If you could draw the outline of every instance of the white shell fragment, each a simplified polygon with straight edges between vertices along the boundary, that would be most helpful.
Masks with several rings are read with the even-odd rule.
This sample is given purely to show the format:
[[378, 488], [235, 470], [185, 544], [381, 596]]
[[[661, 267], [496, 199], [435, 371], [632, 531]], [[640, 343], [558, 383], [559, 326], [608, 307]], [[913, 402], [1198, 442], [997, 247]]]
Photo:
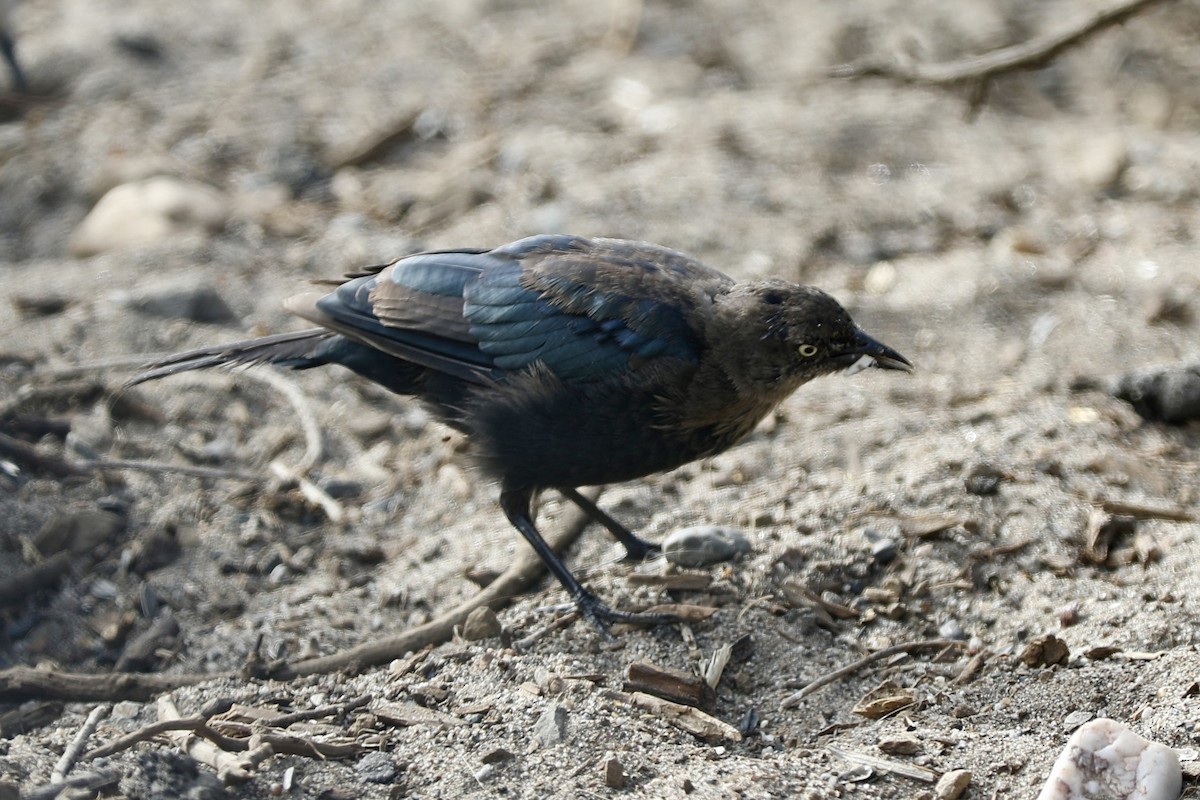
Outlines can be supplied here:
[[677, 530], [666, 537], [661, 546], [664, 557], [669, 561], [677, 565], [687, 567], [700, 567], [723, 561], [730, 560], [739, 554], [749, 552], [751, 548], [750, 542], [738, 529], [711, 525], [699, 525]]
[[1143, 738], [1121, 723], [1111, 719], [1098, 718], [1081, 726], [1072, 736], [1051, 770], [1050, 776], [1037, 800], [1176, 800], [1181, 793], [1182, 775], [1178, 758], [1173, 750], [1163, 745]]

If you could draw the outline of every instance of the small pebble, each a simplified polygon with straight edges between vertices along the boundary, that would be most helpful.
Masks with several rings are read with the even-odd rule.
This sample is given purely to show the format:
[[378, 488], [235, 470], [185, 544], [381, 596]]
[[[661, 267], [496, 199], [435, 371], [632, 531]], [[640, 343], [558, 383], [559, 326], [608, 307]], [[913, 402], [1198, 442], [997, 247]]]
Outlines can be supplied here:
[[749, 552], [751, 548], [749, 540], [738, 529], [711, 525], [699, 525], [674, 531], [662, 542], [662, 551], [667, 560], [677, 565], [687, 567], [701, 567], [733, 559], [737, 555]]
[[142, 287], [131, 293], [115, 293], [110, 297], [116, 303], [144, 314], [172, 319], [178, 319], [203, 323], [229, 322], [236, 319], [236, 315], [215, 288], [191, 277], [161, 281], [149, 286]]
[[502, 630], [502, 625], [494, 611], [487, 607], [483, 606], [472, 611], [464, 622], [461, 631], [462, 638], [468, 641], [476, 641], [500, 637]]
[[921, 750], [921, 745], [920, 740], [913, 736], [909, 735], [898, 735], [881, 738], [876, 746], [883, 752], [890, 755], [914, 755]]
[[1066, 644], [1052, 634], [1044, 634], [1031, 641], [1022, 652], [1020, 656], [1021, 661], [1030, 667], [1064, 665], [1068, 662], [1070, 654]]
[[898, 543], [891, 539], [882, 539], [873, 543], [871, 549], [871, 555], [876, 562], [882, 564], [887, 564], [892, 562], [898, 554], [899, 550]]
[[981, 496], [987, 496], [996, 494], [1005, 476], [1003, 472], [993, 465], [984, 463], [973, 466], [969, 471], [964, 481], [965, 488], [969, 493]]
[[966, 633], [960, 624], [955, 620], [948, 620], [939, 626], [938, 631], [940, 638], [954, 640], [963, 640], [967, 638]]
[[513, 753], [503, 748], [494, 748], [482, 756], [481, 762], [485, 764], [492, 764], [501, 763], [505, 761], [511, 760], [516, 757]]
[[1063, 722], [1064, 728], [1068, 731], [1072, 731], [1091, 720], [1095, 714], [1089, 711], [1078, 710], [1067, 715]]
[[1111, 719], [1099, 718], [1085, 724], [1074, 732], [1054, 765], [1037, 800], [1092, 800], [1099, 797], [1108, 800], [1176, 800], [1182, 789], [1182, 774], [1177, 754], [1164, 745], [1145, 739], [1121, 723]]
[[936, 784], [934, 791], [935, 797], [939, 800], [955, 800], [961, 796], [971, 782], [972, 773], [964, 769], [958, 769], [943, 774]]

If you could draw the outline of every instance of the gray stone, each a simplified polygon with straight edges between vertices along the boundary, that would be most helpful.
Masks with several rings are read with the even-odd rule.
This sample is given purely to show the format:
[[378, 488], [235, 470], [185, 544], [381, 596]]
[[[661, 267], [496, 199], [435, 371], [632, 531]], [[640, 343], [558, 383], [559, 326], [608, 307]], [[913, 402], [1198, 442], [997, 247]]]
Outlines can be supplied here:
[[737, 555], [749, 552], [751, 548], [750, 541], [737, 529], [728, 527], [709, 525], [699, 525], [674, 531], [662, 542], [662, 551], [667, 560], [679, 566], [692, 567], [700, 567], [724, 561], [732, 560]]
[[364, 780], [375, 783], [390, 783], [396, 775], [396, 765], [392, 757], [386, 753], [377, 751], [368, 753], [361, 758], [355, 765], [355, 770]]
[[556, 705], [545, 709], [533, 727], [533, 737], [542, 747], [547, 747], [564, 742], [567, 738], [567, 730], [568, 714], [566, 708]]

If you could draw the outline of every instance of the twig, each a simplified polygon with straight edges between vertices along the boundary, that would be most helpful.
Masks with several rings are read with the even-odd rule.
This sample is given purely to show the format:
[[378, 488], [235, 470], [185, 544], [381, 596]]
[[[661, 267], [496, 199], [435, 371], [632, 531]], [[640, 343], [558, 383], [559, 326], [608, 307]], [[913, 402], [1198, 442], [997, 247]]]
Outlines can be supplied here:
[[1108, 513], [1134, 517], [1140, 519], [1162, 519], [1172, 521], [1189, 522], [1195, 519], [1193, 514], [1182, 508], [1170, 507], [1116, 499], [1106, 499], [1101, 502], [1101, 507]]
[[986, 82], [1006, 73], [1039, 68], [1063, 52], [1106, 28], [1122, 23], [1162, 0], [1122, 0], [1111, 7], [1075, 21], [1059, 30], [1024, 42], [951, 62], [902, 64], [894, 61], [865, 60], [835, 67], [829, 71], [830, 77], [854, 79], [871, 76], [881, 76], [908, 83], [941, 86], [977, 81]]
[[935, 783], [938, 778], [938, 773], [926, 768], [875, 756], [865, 753], [850, 752], [831, 745], [826, 748], [832, 753], [852, 764], [867, 766], [879, 772], [898, 774], [909, 778], [927, 783]]
[[192, 674], [128, 673], [84, 674], [38, 669], [22, 666], [15, 666], [0, 671], [0, 702], [23, 702], [30, 699], [56, 699], [69, 701], [134, 700], [147, 700], [165, 692], [215, 679], [233, 677], [234, 673]]
[[[183, 751], [197, 760], [214, 768], [223, 783], [245, 782], [252, 777], [251, 771], [261, 758], [268, 756], [271, 752], [269, 747], [264, 747], [261, 751], [245, 752], [235, 756], [230, 751], [247, 751], [249, 746], [246, 741], [223, 736], [210, 729], [201, 718], [201, 725], [194, 731], [170, 731], [166, 734], [174, 740]], [[157, 700], [158, 713], [161, 720], [179, 720], [183, 719], [169, 695], [162, 695]], [[220, 745], [210, 740], [215, 737], [219, 737]], [[204, 739], [197, 736], [203, 730]]]
[[66, 779], [63, 783], [43, 785], [21, 794], [22, 800], [56, 800], [66, 789], [81, 788], [96, 793], [117, 785], [121, 777], [120, 771], [112, 769], [107, 769], [78, 774]]
[[180, 474], [202, 478], [254, 481], [260, 482], [264, 480], [261, 474], [234, 469], [218, 468], [150, 461], [118, 459], [98, 459], [77, 462], [81, 468], [100, 470], [127, 470], [151, 473]]
[[298, 722], [324, 718], [330, 716], [343, 716], [354, 710], [366, 705], [372, 700], [369, 696], [362, 696], [340, 704], [322, 706], [317, 708], [299, 711], [260, 721], [264, 725], [274, 728], [286, 728]]
[[110, 756], [164, 733], [175, 731], [195, 731], [199, 728], [205, 726], [206, 722], [203, 717], [196, 716], [176, 719], [166, 719], [157, 721], [125, 735], [105, 745], [95, 748], [84, 755], [82, 760], [89, 761], [99, 758]]
[[547, 635], [555, 631], [563, 629], [574, 623], [578, 618], [578, 611], [572, 610], [571, 612], [556, 618], [547, 625], [514, 642], [512, 647], [519, 653], [526, 652], [535, 644]]
[[305, 454], [301, 461], [293, 468], [297, 474], [305, 473], [320, 462], [323, 456], [323, 439], [318, 421], [305, 394], [297, 384], [277, 371], [267, 369], [239, 371], [239, 376], [256, 380], [269, 386], [284, 396], [287, 401], [292, 405], [305, 436]]
[[846, 666], [818, 678], [782, 701], [781, 708], [786, 709], [798, 705], [803, 698], [820, 688], [853, 673], [874, 662], [902, 653], [912, 653], [922, 651], [965, 647], [964, 641], [939, 639], [905, 643], [882, 649], [866, 656]]
[[311, 503], [320, 507], [330, 521], [336, 524], [342, 523], [346, 518], [346, 513], [339, 502], [310, 480], [306, 478], [295, 468], [289, 466], [278, 460], [273, 460], [269, 465], [270, 472], [281, 480], [295, 482], [299, 488], [302, 495]]
[[90, 713], [84, 723], [53, 768], [50, 778], [51, 784], [60, 784], [64, 782], [67, 775], [79, 759], [81, 753], [102, 719], [111, 711], [111, 706], [107, 704], [96, 705]]

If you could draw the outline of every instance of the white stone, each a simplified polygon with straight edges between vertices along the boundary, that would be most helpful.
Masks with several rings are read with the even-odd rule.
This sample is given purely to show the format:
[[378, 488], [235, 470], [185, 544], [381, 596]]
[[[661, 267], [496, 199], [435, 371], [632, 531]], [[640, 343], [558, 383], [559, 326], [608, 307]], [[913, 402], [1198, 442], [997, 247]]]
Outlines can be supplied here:
[[1083, 725], [1074, 733], [1054, 765], [1038, 800], [1176, 800], [1181, 793], [1182, 775], [1178, 757], [1172, 749], [1142, 737], [1121, 723], [1111, 719], [1099, 718]]
[[72, 237], [71, 252], [78, 257], [85, 257], [115, 249], [148, 244], [190, 233], [215, 231], [224, 226], [227, 214], [225, 200], [216, 190], [200, 184], [162, 175], [121, 185], [107, 192], [86, 216]]
[[736, 556], [750, 551], [751, 547], [749, 540], [737, 529], [713, 525], [699, 525], [673, 531], [662, 543], [661, 548], [666, 559], [677, 565], [688, 567], [699, 567], [730, 560]]

